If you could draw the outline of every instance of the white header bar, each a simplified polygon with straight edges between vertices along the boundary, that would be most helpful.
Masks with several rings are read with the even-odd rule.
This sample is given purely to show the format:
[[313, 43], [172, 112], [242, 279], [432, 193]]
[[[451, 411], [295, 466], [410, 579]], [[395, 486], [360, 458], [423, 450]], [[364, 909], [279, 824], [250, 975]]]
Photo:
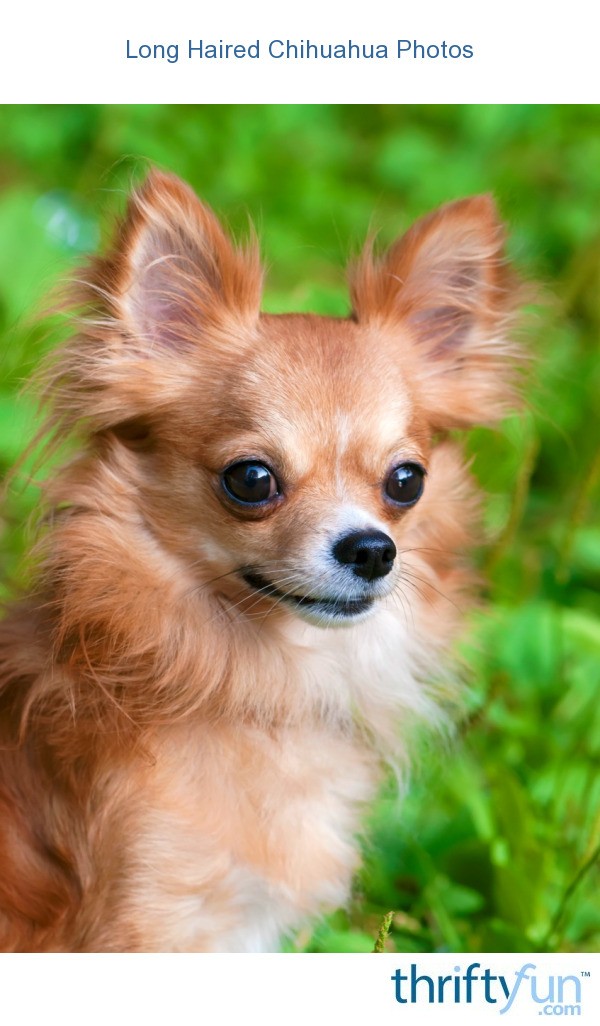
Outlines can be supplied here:
[[425, 5], [395, 5], [386, 0], [372, 0], [367, 4], [327, 4], [320, 0], [306, 0], [302, 5], [231, 0], [209, 6], [176, 0], [164, 5], [150, 5], [140, 0], [108, 0], [101, 8], [74, 0], [5, 4], [0, 19], [4, 46], [0, 72], [0, 102], [216, 103], [233, 102], [327, 102], [354, 103], [591, 102], [600, 99], [594, 7], [585, 0], [574, 0], [565, 9], [535, 0], [508, 0], [500, 6], [483, 4], [478, 0], [431, 0]]

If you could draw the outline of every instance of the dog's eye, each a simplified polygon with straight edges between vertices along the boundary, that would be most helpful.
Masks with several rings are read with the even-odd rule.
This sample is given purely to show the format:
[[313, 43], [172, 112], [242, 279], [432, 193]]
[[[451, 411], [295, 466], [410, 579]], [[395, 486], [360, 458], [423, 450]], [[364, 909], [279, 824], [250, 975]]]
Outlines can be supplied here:
[[252, 460], [245, 460], [231, 465], [222, 473], [222, 481], [224, 488], [228, 495], [239, 503], [255, 505], [266, 502], [279, 494], [278, 484], [274, 475], [265, 464]]
[[397, 504], [403, 506], [410, 506], [416, 503], [423, 492], [425, 472], [420, 465], [413, 463], [402, 463], [391, 471], [385, 483], [385, 490], [387, 497]]

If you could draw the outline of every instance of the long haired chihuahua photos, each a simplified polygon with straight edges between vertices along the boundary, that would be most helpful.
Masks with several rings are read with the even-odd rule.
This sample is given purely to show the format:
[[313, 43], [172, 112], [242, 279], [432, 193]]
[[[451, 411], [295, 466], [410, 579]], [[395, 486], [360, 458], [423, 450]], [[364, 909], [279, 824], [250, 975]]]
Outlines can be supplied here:
[[45, 524], [30, 594], [10, 607], [0, 626], [0, 948], [12, 951], [266, 951], [313, 917], [346, 902], [357, 863], [361, 813], [375, 794], [384, 761], [402, 763], [415, 719], [437, 720], [436, 685], [452, 676], [449, 653], [473, 580], [463, 555], [473, 539], [478, 500], [459, 445], [449, 431], [498, 421], [513, 401], [516, 355], [507, 335], [519, 294], [503, 253], [503, 232], [491, 199], [483, 195], [451, 203], [419, 221], [381, 257], [367, 248], [350, 275], [351, 313], [347, 318], [260, 313], [262, 274], [256, 247], [236, 247], [188, 185], [155, 170], [132, 196], [108, 254], [93, 260], [71, 288], [74, 332], [47, 367], [45, 396], [51, 445], [76, 442], [76, 452], [43, 485]]

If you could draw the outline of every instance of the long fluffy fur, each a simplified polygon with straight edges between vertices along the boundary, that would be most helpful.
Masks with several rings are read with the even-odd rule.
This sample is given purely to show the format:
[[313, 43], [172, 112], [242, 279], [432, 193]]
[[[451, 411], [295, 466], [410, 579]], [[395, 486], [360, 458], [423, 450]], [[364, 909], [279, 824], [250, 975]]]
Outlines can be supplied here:
[[[515, 352], [505, 335], [519, 296], [502, 251], [502, 234], [491, 199], [483, 196], [449, 205], [419, 222], [380, 259], [368, 248], [352, 274], [350, 319], [260, 315], [261, 272], [255, 242], [246, 251], [232, 245], [213, 214], [177, 179], [154, 171], [133, 197], [110, 251], [84, 269], [71, 293], [77, 332], [51, 361], [46, 372], [47, 432], [55, 445], [75, 436], [80, 450], [43, 484], [49, 525], [42, 540], [35, 587], [0, 623], [0, 946], [5, 950], [262, 950], [276, 947], [282, 934], [346, 899], [355, 867], [361, 810], [376, 789], [381, 758], [404, 762], [411, 721], [438, 719], [434, 682], [439, 696], [450, 677], [447, 654], [474, 583], [463, 554], [473, 542], [478, 501], [457, 445], [444, 436], [448, 428], [495, 421], [513, 401]], [[305, 623], [281, 604], [241, 586], [235, 569], [263, 560], [276, 583], [300, 580], [311, 543], [348, 496], [393, 534], [403, 562], [397, 589], [368, 620], [337, 631]], [[287, 507], [259, 522], [243, 522], [221, 505], [216, 476], [228, 460], [252, 452], [258, 437], [291, 485]], [[428, 462], [427, 487], [417, 507], [400, 517], [381, 501], [379, 480], [393, 449]]]

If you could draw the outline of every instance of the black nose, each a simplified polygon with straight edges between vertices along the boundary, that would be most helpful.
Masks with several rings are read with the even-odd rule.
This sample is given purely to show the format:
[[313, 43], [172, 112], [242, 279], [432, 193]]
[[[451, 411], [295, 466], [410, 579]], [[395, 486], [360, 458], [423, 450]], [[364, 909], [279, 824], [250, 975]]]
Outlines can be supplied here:
[[358, 576], [370, 581], [376, 578], [385, 576], [391, 571], [397, 551], [393, 540], [381, 531], [355, 531], [341, 538], [335, 545], [333, 549], [333, 555], [339, 563], [353, 566], [354, 573]]

